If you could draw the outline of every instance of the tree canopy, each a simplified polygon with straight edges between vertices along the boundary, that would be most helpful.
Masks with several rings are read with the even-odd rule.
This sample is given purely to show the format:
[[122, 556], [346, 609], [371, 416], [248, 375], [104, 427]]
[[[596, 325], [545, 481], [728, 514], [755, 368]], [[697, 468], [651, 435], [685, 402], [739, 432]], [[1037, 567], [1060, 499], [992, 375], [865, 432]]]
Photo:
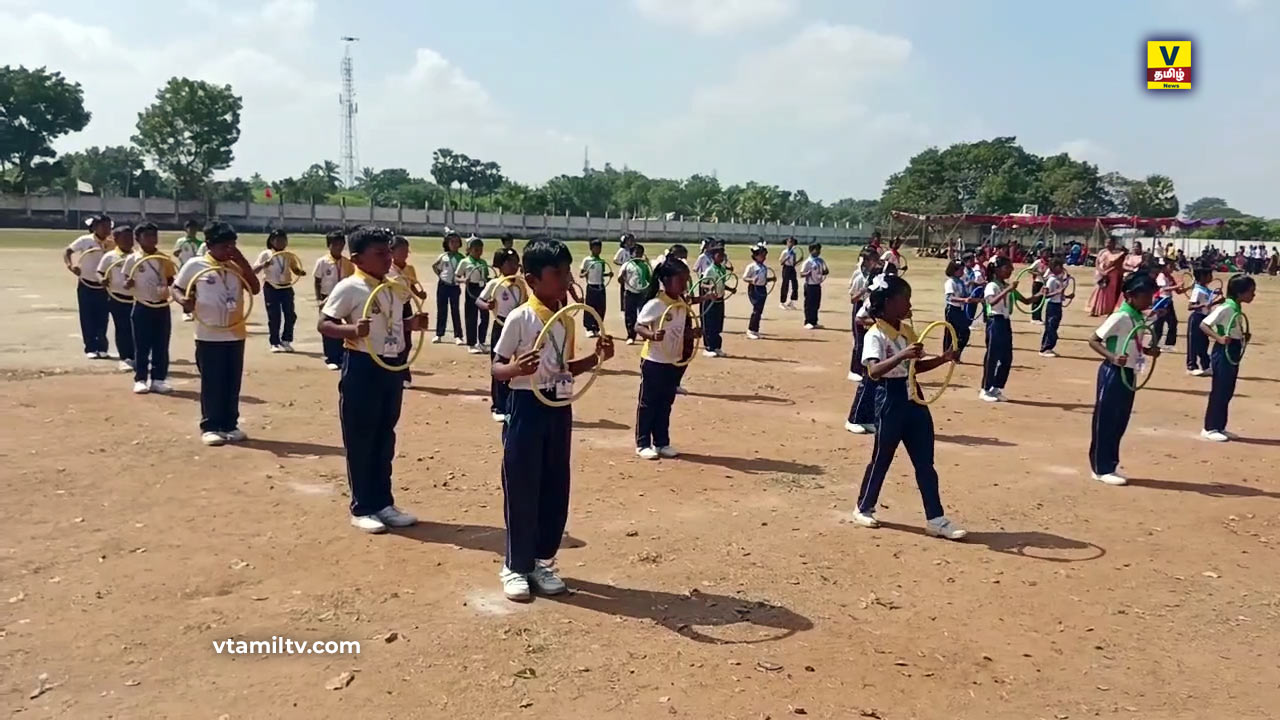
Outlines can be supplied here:
[[240, 137], [240, 114], [242, 102], [229, 85], [218, 86], [206, 82], [182, 78], [172, 78], [157, 94], [155, 103], [138, 114], [137, 133], [131, 140], [163, 171], [173, 178], [175, 184], [181, 192], [195, 197], [216, 171], [229, 167], [234, 158], [233, 147]]
[[43, 160], [57, 157], [51, 142], [64, 135], [82, 130], [89, 122], [91, 115], [84, 107], [83, 92], [79, 84], [66, 80], [60, 72], [49, 72], [43, 67], [32, 70], [22, 67], [6, 66], [0, 68], [0, 183], [18, 190], [50, 183], [63, 173], [64, 166]]

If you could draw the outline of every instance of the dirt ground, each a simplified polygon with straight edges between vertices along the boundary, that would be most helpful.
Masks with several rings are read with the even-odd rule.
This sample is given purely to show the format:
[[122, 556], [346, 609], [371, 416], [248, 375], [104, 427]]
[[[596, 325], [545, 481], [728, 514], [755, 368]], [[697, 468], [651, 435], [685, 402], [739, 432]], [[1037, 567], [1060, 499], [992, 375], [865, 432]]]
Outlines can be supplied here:
[[[135, 396], [114, 363], [81, 358], [73, 283], [53, 249], [20, 249], [10, 240], [0, 252], [0, 298], [9, 310], [0, 342], [0, 463], [0, 711], [19, 718], [774, 718], [1266, 718], [1280, 703], [1277, 546], [1280, 536], [1277, 281], [1263, 277], [1230, 427], [1242, 440], [1218, 446], [1197, 439], [1210, 379], [1185, 376], [1180, 346], [1140, 394], [1121, 455], [1132, 485], [1113, 489], [1090, 480], [1086, 454], [1097, 362], [1084, 342], [1095, 326], [1082, 296], [1067, 312], [1058, 360], [1036, 355], [1040, 329], [1019, 316], [1009, 404], [978, 403], [981, 333], [949, 392], [933, 408], [944, 503], [971, 534], [963, 544], [927, 538], [908, 458], [900, 451], [882, 495], [883, 530], [858, 529], [847, 521], [873, 440], [842, 429], [855, 386], [846, 379], [850, 342], [846, 286], [853, 255], [835, 250], [820, 332], [804, 331], [800, 314], [769, 303], [761, 342], [745, 339], [747, 299], [731, 299], [724, 360], [696, 359], [672, 418], [681, 459], [649, 463], [632, 455], [639, 347], [623, 347], [575, 411], [573, 503], [561, 568], [575, 594], [519, 606], [503, 600], [497, 578], [503, 547], [499, 428], [489, 417], [486, 361], [450, 344], [425, 348], [400, 423], [396, 500], [425, 521], [404, 533], [369, 537], [349, 528], [335, 374], [322, 367], [313, 304], [301, 301], [297, 355], [268, 355], [261, 309], [246, 362], [242, 426], [254, 440], [241, 446], [208, 449], [198, 444], [198, 389], [189, 324], [175, 322], [173, 397]], [[362, 641], [360, 655], [218, 655], [213, 641], [275, 637]], [[940, 316], [941, 263], [915, 261], [917, 323]], [[609, 326], [620, 335], [621, 317], [611, 292]], [[342, 689], [326, 689], [343, 672], [352, 676]]]

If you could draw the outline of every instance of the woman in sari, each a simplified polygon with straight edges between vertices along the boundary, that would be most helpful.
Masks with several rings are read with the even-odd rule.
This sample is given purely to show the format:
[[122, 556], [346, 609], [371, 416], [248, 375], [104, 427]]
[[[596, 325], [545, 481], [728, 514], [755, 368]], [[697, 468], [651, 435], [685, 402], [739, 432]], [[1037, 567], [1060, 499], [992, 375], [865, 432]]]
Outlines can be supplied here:
[[1091, 316], [1107, 316], [1112, 313], [1121, 294], [1121, 283], [1123, 272], [1121, 265], [1127, 256], [1122, 249], [1117, 247], [1115, 238], [1109, 236], [1105, 247], [1096, 253], [1095, 276], [1096, 287], [1091, 297], [1089, 310]]

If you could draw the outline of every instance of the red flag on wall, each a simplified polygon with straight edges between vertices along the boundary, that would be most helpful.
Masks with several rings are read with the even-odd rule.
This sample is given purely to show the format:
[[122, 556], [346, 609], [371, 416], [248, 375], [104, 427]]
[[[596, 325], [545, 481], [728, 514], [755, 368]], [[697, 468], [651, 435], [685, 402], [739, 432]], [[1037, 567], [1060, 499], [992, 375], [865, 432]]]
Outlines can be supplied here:
[[270, 187], [265, 187], [264, 192], [265, 198], [269, 199], [273, 197], [272, 191]]

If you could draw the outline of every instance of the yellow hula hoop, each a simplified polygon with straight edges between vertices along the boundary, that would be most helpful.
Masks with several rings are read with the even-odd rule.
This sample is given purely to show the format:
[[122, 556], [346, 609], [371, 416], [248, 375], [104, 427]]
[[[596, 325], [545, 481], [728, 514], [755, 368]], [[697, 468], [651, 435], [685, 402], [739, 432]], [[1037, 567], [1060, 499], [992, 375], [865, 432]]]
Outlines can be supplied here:
[[121, 258], [111, 263], [102, 275], [102, 286], [106, 291], [109, 297], [120, 303], [133, 305], [135, 301], [134, 297], [118, 294], [111, 289], [110, 276], [113, 270], [127, 261], [128, 256], [122, 256]]
[[[948, 364], [948, 369], [941, 386], [931, 398], [923, 398], [916, 380], [916, 361], [911, 361], [908, 368], [908, 390], [912, 401], [925, 406], [931, 405], [938, 400], [949, 386], [957, 364], [954, 360]], [[950, 339], [952, 348], [958, 347], [958, 340], [954, 326], [944, 321], [936, 321], [929, 324], [917, 337], [917, 342], [923, 343], [924, 339], [936, 328], [940, 327], [944, 329]]]
[[254, 307], [254, 296], [243, 276], [235, 266], [229, 265], [214, 265], [198, 271], [191, 279], [184, 290], [185, 298], [192, 299], [198, 282], [205, 275], [218, 272], [229, 272], [234, 273], [240, 282], [241, 293], [247, 296], [247, 302], [239, 320], [231, 322], [227, 325], [212, 325], [202, 320], [197, 311], [198, 303], [193, 306], [192, 315], [196, 322], [207, 329], [216, 330], [228, 330], [246, 326], [247, 320]]
[[[105, 248], [98, 247], [87, 250], [79, 254], [76, 260], [76, 267], [81, 268], [83, 258], [88, 255], [100, 255], [105, 252]], [[78, 282], [83, 283], [86, 287], [95, 288], [100, 287], [102, 283], [95, 284], [84, 278], [82, 273], [77, 273]]]
[[[279, 289], [284, 289], [292, 287], [301, 280], [301, 275], [297, 273], [302, 269], [302, 263], [296, 254], [291, 251], [285, 250], [273, 252], [268, 259], [268, 265], [279, 256], [286, 256], [286, 260], [287, 264], [286, 269], [292, 279], [289, 283], [280, 284], [274, 283], [268, 280], [267, 283], [272, 287]], [[264, 280], [267, 274], [264, 271]]]
[[[386, 280], [374, 288], [364, 306], [361, 318], [368, 319], [373, 318], [371, 312], [377, 296], [384, 290], [390, 290], [393, 300], [400, 300], [397, 293], [403, 292], [414, 306], [415, 310], [414, 317], [421, 314], [425, 303], [415, 295], [406, 283], [402, 283], [398, 280]], [[384, 360], [375, 350], [372, 343], [372, 335], [367, 335], [364, 339], [366, 350], [376, 365], [388, 371], [393, 372], [404, 371], [412, 366], [423, 350], [426, 328], [419, 328], [418, 333], [418, 340], [411, 354], [403, 365], [392, 365]], [[394, 323], [393, 319], [388, 321], [388, 332]]]
[[[522, 275], [518, 273], [513, 275], [500, 277], [498, 283], [497, 288], [509, 287], [514, 285], [518, 282], [521, 283], [521, 291], [525, 300], [528, 296], [528, 289], [524, 286]], [[505, 325], [505, 319], [498, 316], [495, 310], [492, 314], [496, 325]], [[519, 304], [523, 304], [523, 300]]]
[[[134, 287], [136, 288], [136, 276], [139, 269], [148, 261], [159, 261], [163, 263], [167, 263], [170, 267], [176, 267], [174, 261], [168, 256], [160, 253], [156, 253], [140, 258], [131, 270], [128, 276], [128, 280], [135, 281]], [[161, 308], [168, 307], [172, 299], [169, 289], [166, 284], [165, 291], [165, 300], [153, 302], [134, 297], [134, 301], [147, 307], [156, 308]]]
[[[673, 308], [681, 307], [685, 309], [690, 320], [690, 329], [701, 329], [700, 317], [694, 312], [691, 305], [683, 300], [669, 305], [665, 310], [658, 323], [657, 330], [663, 330]], [[675, 367], [687, 367], [697, 355], [700, 342], [697, 332], [694, 335], [692, 349], [688, 358], [672, 363]]]
[[[552, 316], [546, 323], [536, 338], [532, 350], [540, 355], [549, 335], [550, 329], [557, 324], [563, 322], [563, 316], [578, 312], [586, 312], [595, 319], [599, 327], [604, 328], [603, 318], [591, 307], [582, 303], [568, 304], [556, 312]], [[591, 371], [590, 375], [580, 388], [568, 398], [553, 400], [546, 396], [536, 382], [530, 383], [535, 396], [540, 402], [549, 407], [565, 407], [582, 397], [597, 379], [603, 360], [601, 356], [597, 355], [598, 361]]]

